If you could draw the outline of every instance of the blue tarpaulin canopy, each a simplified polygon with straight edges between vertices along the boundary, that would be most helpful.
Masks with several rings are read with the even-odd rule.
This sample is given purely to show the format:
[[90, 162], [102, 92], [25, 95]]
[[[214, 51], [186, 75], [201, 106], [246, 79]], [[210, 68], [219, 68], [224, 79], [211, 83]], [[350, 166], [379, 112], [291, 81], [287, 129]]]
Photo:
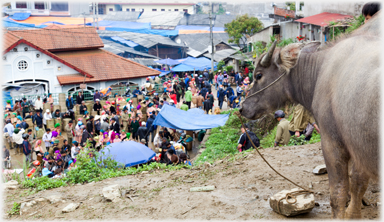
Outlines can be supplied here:
[[205, 111], [202, 109], [197, 108], [193, 108], [191, 109], [190, 109], [186, 112], [190, 112], [196, 114], [205, 114]]
[[27, 27], [44, 28], [48, 26], [46, 25], [40, 25], [36, 26], [35, 24], [24, 23], [20, 23], [12, 20], [7, 17], [5, 18], [3, 18], [3, 26], [6, 27]]
[[125, 141], [117, 143], [113, 143], [107, 146], [100, 150], [101, 156], [103, 160], [109, 157], [127, 167], [134, 166], [140, 164], [146, 163], [153, 158], [156, 154], [153, 150], [142, 144], [132, 141]]
[[166, 30], [148, 29], [134, 29], [128, 28], [110, 27], [105, 27], [105, 30], [110, 31], [120, 31], [140, 33], [147, 34], [155, 35], [159, 35], [167, 37], [176, 36], [179, 34], [178, 30]]
[[14, 13], [11, 18], [15, 20], [16, 20], [20, 21], [25, 20], [30, 17], [31, 13]]
[[193, 130], [209, 129], [225, 125], [226, 121], [228, 120], [229, 116], [228, 114], [217, 115], [199, 114], [192, 112], [185, 111], [165, 104], [157, 116], [153, 123], [154, 125], [158, 125], [174, 129], [189, 130]]
[[160, 69], [156, 68], [154, 69], [161, 72], [161, 74], [159, 76], [161, 77], [168, 74], [169, 73], [171, 72], [169, 71], [164, 71]]
[[[171, 69], [172, 71], [176, 72], [195, 71], [193, 70], [200, 71], [201, 71], [205, 69], [211, 69], [211, 60], [205, 57], [197, 58], [188, 57], [187, 59], [180, 64]], [[214, 61], [214, 69], [216, 69], [217, 65], [216, 61], [215, 63]]]

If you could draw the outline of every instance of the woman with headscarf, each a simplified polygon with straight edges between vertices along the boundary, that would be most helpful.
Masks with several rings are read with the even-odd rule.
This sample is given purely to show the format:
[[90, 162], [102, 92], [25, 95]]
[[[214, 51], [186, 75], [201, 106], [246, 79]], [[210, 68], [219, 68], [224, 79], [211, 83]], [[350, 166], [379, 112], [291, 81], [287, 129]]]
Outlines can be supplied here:
[[34, 147], [34, 151], [36, 154], [36, 156], [43, 156], [44, 154], [41, 144], [42, 144], [42, 141], [41, 140], [37, 140]]
[[58, 137], [61, 133], [60, 127], [60, 123], [56, 123], [54, 126], [54, 129], [52, 131], [52, 138], [54, 138]]
[[11, 100], [7, 100], [6, 103], [7, 103], [5, 107], [6, 110], [11, 111], [12, 111]]
[[80, 126], [84, 124], [81, 122], [81, 118], [79, 118], [79, 120], [75, 128], [75, 141], [81, 141], [82, 136], [82, 132]]

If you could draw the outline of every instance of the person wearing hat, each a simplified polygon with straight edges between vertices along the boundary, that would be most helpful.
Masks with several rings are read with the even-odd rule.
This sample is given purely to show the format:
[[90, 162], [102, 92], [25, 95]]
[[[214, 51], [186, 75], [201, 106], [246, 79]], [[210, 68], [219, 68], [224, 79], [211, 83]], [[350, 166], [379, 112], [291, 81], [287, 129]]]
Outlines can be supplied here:
[[100, 116], [98, 115], [96, 115], [94, 119], [94, 130], [95, 134], [93, 135], [99, 135], [100, 133], [101, 127]]
[[55, 139], [53, 143], [53, 146], [49, 147], [48, 151], [51, 156], [54, 156], [54, 152], [58, 150], [60, 150], [59, 146], [58, 146], [60, 142], [59, 139]]
[[82, 144], [86, 143], [87, 139], [91, 136], [90, 135], [85, 126], [83, 125], [80, 126], [80, 127], [82, 135], [81, 139], [80, 143], [81, 141], [81, 145]]
[[111, 118], [111, 124], [112, 130], [116, 133], [120, 133], [120, 126], [118, 122], [117, 122], [115, 118]]
[[61, 119], [62, 117], [62, 115], [59, 109], [56, 109], [54, 113], [52, 114], [52, 118], [55, 119]]
[[87, 123], [86, 126], [87, 130], [92, 137], [94, 134], [93, 121], [94, 117], [92, 116], [90, 116], [88, 120], [87, 119]]
[[40, 97], [41, 96], [38, 96], [36, 101], [35, 102], [34, 107], [36, 112], [38, 112], [42, 113], [43, 109], [43, 102]]
[[130, 118], [128, 111], [129, 110], [125, 107], [124, 106], [123, 113], [121, 115], [122, 122], [123, 128], [122, 128], [123, 130], [128, 131], [129, 120]]
[[69, 144], [72, 144], [73, 137], [75, 136], [73, 129], [73, 122], [71, 119], [65, 127], [64, 129], [65, 133], [66, 131], [67, 137]]
[[141, 124], [141, 125], [138, 129], [138, 135], [140, 140], [145, 139], [147, 141], [148, 130], [146, 126], [146, 122], [143, 121]]
[[157, 126], [153, 124], [153, 123], [155, 119], [155, 109], [152, 114], [152, 112], [149, 113], [149, 117], [146, 123], [146, 126], [148, 130], [148, 139], [147, 139], [149, 142], [149, 136], [151, 136], [151, 140], [153, 144], [155, 135], [157, 127]]
[[22, 147], [23, 141], [23, 140], [22, 136], [25, 131], [24, 129], [20, 129], [16, 127], [13, 132], [12, 137], [13, 141], [15, 142], [16, 148], [16, 154], [21, 154]]
[[52, 118], [52, 116], [50, 112], [50, 109], [46, 109], [46, 113], [45, 111], [43, 118], [43, 122], [45, 130], [47, 130], [47, 120], [53, 119]]
[[22, 110], [22, 114], [23, 118], [25, 118], [25, 114], [28, 113], [29, 113], [29, 102], [27, 102], [26, 98], [23, 98], [23, 102], [21, 104]]
[[140, 142], [142, 144], [146, 146], [147, 146], [147, 143], [145, 139], [141, 139]]
[[100, 100], [101, 96], [100, 92], [97, 90], [96, 90], [93, 97], [94, 102], [97, 102], [95, 101]]
[[11, 100], [7, 100], [6, 103], [5, 110], [10, 111], [12, 111]]
[[173, 100], [170, 100], [169, 105], [176, 108], [176, 105], [175, 105]]
[[188, 90], [185, 94], [185, 99], [187, 106], [188, 104], [188, 109], [192, 108], [191, 107], [192, 95], [191, 87], [188, 87]]
[[28, 141], [29, 136], [28, 134], [24, 134], [23, 137], [22, 147], [24, 155], [25, 155], [26, 165], [29, 166], [29, 164], [31, 161], [31, 153], [32, 147], [30, 143]]
[[226, 92], [223, 88], [222, 84], [221, 86], [220, 84], [219, 89], [217, 93], [217, 98], [219, 102], [219, 106], [221, 110], [222, 109], [223, 103], [225, 98]]
[[275, 147], [279, 145], [282, 146], [282, 145], [286, 145], [289, 143], [291, 135], [290, 136], [289, 127], [289, 121], [285, 118], [285, 113], [281, 110], [277, 110], [274, 115], [274, 117], [279, 123], [277, 127], [276, 135], [275, 137], [275, 141], [274, 145]]

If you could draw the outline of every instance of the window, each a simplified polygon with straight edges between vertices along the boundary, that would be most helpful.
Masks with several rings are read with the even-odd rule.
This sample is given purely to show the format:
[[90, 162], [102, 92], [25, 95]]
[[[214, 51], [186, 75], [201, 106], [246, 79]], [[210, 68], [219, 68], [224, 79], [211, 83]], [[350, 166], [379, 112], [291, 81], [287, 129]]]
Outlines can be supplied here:
[[130, 9], [128, 8], [126, 8], [126, 11], [130, 11]]
[[68, 2], [51, 2], [51, 11], [68, 11]]
[[130, 10], [133, 12], [135, 12], [135, 9], [133, 8]]
[[188, 13], [188, 9], [183, 9], [184, 12]]
[[161, 11], [165, 11], [165, 9], [161, 9]]
[[176, 11], [180, 11], [177, 9], [173, 10]]
[[27, 3], [25, 2], [16, 2], [16, 8], [25, 8], [26, 10], [27, 6]]
[[152, 11], [157, 11], [157, 9], [152, 9]]
[[18, 63], [18, 69], [21, 70], [26, 70], [28, 67], [28, 63], [24, 60], [20, 60]]
[[168, 9], [168, 11], [171, 11], [171, 9]]
[[113, 11], [113, 8], [109, 8], [109, 11]]
[[35, 4], [35, 9], [40, 9], [44, 10], [45, 9], [45, 5], [44, 2], [35, 2], [34, 6]]

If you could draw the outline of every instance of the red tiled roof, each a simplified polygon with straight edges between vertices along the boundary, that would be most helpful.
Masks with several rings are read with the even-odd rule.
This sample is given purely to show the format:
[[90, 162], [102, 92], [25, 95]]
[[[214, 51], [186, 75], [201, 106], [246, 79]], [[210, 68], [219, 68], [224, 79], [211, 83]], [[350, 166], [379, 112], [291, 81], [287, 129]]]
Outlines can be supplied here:
[[80, 50], [81, 49], [92, 49], [104, 47], [103, 43], [96, 31], [95, 27], [75, 27], [77, 28], [53, 29], [46, 29], [28, 30], [8, 31], [13, 34], [22, 38], [36, 45], [45, 50], [52, 51], [52, 52], [57, 51]]
[[295, 20], [295, 22], [299, 22], [311, 24], [323, 27], [328, 25], [330, 21], [335, 21], [340, 19], [351, 18], [352, 16], [334, 13], [331, 13], [326, 12], [307, 17], [301, 19]]
[[[96, 49], [92, 50], [87, 50], [72, 52], [59, 52], [55, 53], [56, 56], [89, 74], [95, 78], [86, 78], [86, 82], [94, 82], [112, 80], [136, 78], [158, 75], [160, 74], [160, 72], [137, 63], [101, 49]], [[82, 83], [84, 79], [84, 75], [68, 75], [57, 77], [61, 85], [69, 84]]]
[[15, 45], [20, 39], [20, 38], [12, 34], [8, 31], [4, 29], [3, 31], [5, 34], [3, 36], [4, 41], [3, 44], [4, 48], [3, 48], [4, 50], [12, 46], [13, 45]]

